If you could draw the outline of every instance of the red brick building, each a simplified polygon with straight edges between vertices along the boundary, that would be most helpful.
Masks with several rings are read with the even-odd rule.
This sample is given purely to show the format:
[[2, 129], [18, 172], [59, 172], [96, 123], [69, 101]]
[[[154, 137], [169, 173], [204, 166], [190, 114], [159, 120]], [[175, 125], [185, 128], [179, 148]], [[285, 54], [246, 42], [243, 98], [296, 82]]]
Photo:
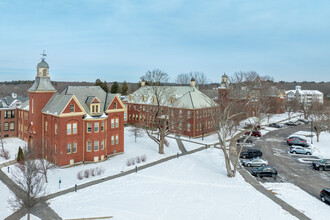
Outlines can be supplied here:
[[242, 85], [239, 89], [233, 90], [229, 84], [228, 79], [228, 75], [224, 74], [220, 85], [218, 89], [218, 102], [223, 102], [232, 101], [248, 103], [246, 107], [246, 117], [255, 116], [257, 110], [256, 109], [260, 107], [259, 105], [265, 106], [264, 110], [267, 111], [263, 113], [279, 114], [285, 113], [285, 90], [281, 89], [271, 85], [267, 85], [263, 82], [261, 82], [259, 77], [257, 77], [256, 82], [249, 86]]
[[18, 112], [17, 107], [20, 107], [22, 104], [24, 102], [28, 99], [24, 97], [19, 97], [14, 93], [13, 92], [12, 96], [8, 96], [3, 98], [0, 98], [0, 138], [13, 137], [17, 137], [18, 135], [18, 127], [17, 129], [18, 123]]
[[[167, 91], [162, 93], [164, 93], [159, 101], [160, 107], [160, 116], [167, 116], [171, 133], [192, 137], [196, 137], [206, 135], [214, 132], [211, 115], [212, 113], [212, 109], [217, 105], [214, 101], [198, 90], [195, 86], [195, 81], [193, 78], [190, 86], [164, 86]], [[127, 106], [127, 122], [131, 124], [153, 126], [154, 115], [157, 107], [157, 103], [155, 95], [151, 86], [146, 86], [143, 81], [141, 88], [129, 95], [125, 102]], [[161, 85], [157, 88], [163, 89]]]
[[125, 108], [117, 94], [106, 93], [100, 86], [69, 86], [59, 93], [53, 86], [50, 80], [49, 71], [49, 67], [44, 59], [37, 65], [37, 75], [34, 83], [29, 90], [29, 101], [22, 104], [22, 106], [17, 110], [18, 116], [17, 136], [27, 141], [30, 148], [39, 153], [44, 157], [60, 166], [89, 161], [96, 161], [104, 160], [107, 156], [116, 154], [124, 151], [124, 114]]

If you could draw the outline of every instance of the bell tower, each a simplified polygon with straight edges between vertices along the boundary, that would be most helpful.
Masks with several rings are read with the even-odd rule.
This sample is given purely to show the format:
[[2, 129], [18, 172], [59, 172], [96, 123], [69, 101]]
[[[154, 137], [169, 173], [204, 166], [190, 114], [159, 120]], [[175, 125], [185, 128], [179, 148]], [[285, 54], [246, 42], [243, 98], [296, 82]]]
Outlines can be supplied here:
[[219, 87], [218, 88], [218, 100], [219, 104], [222, 103], [227, 102], [229, 97], [229, 94], [230, 90], [228, 80], [228, 76], [224, 73], [222, 76], [222, 80]]
[[37, 66], [37, 72], [34, 83], [33, 83], [32, 87], [28, 90], [29, 94], [29, 121], [30, 123], [28, 128], [29, 138], [29, 147], [33, 148], [37, 152], [41, 153], [41, 149], [43, 148], [42, 144], [43, 126], [42, 110], [54, 94], [56, 91], [50, 80], [49, 71], [49, 66], [45, 59], [46, 54], [43, 52], [41, 62]]

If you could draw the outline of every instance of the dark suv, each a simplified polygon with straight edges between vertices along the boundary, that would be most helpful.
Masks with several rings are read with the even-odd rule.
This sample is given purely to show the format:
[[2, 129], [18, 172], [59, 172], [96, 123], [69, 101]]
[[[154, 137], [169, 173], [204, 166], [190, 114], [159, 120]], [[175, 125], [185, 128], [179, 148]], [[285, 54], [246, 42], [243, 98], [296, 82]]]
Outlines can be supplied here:
[[329, 189], [324, 189], [320, 191], [320, 197], [322, 201], [330, 204], [330, 189], [328, 188]]
[[323, 170], [330, 170], [330, 159], [321, 159], [323, 160], [313, 162], [312, 164], [314, 169], [322, 171]]
[[256, 149], [248, 149], [247, 151], [243, 152], [241, 152], [240, 157], [241, 158], [251, 158], [260, 157], [262, 156], [262, 152], [260, 150]]
[[254, 168], [250, 171], [253, 176], [262, 177], [266, 176], [275, 178], [276, 177], [278, 173], [276, 169], [274, 167], [270, 166], [262, 166], [264, 167]]
[[261, 135], [260, 131], [249, 131], [245, 132], [245, 135], [250, 135], [251, 133], [251, 136], [257, 137], [261, 137]]
[[237, 138], [237, 143], [243, 143], [244, 141], [246, 139], [246, 141], [245, 143], [249, 143], [252, 144], [253, 142], [252, 138], [251, 137], [247, 138], [248, 139], [245, 138], [247, 137], [242, 137], [238, 139]]

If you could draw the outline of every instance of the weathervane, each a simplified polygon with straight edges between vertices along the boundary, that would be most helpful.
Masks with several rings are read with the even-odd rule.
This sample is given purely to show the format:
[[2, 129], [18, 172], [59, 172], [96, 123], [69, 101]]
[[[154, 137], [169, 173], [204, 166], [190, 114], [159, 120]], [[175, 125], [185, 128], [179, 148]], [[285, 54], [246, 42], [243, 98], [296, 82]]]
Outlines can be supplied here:
[[40, 55], [44, 56], [42, 58], [43, 61], [47, 55], [45, 54], [45, 50], [43, 50], [43, 53]]

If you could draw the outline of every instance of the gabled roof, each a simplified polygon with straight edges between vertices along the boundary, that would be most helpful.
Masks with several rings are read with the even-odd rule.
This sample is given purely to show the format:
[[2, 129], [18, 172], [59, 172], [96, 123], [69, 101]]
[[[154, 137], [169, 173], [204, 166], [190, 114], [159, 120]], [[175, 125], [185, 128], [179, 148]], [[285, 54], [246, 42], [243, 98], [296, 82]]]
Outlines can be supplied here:
[[[205, 108], [209, 108], [217, 104], [214, 101], [201, 92], [196, 88], [192, 86], [159, 86], [155, 87], [159, 91], [163, 90], [165, 95], [159, 95], [164, 99], [160, 101], [162, 106], [168, 106], [177, 108], [196, 109]], [[130, 98], [126, 99], [128, 103], [149, 104], [157, 104], [152, 102], [155, 93], [152, 90], [153, 86], [143, 86], [136, 91], [130, 95], [131, 99]]]
[[90, 108], [89, 104], [96, 98], [100, 101], [100, 109], [106, 110], [114, 98], [116, 94], [107, 94], [101, 87], [97, 86], [69, 86], [60, 93], [54, 94], [42, 111], [44, 113], [59, 115], [65, 108], [69, 102], [74, 96], [87, 114], [90, 114]]
[[27, 97], [23, 97], [19, 96], [15, 98], [14, 98], [11, 96], [5, 96], [7, 97], [0, 98], [0, 108], [4, 108], [17, 107], [12, 105], [14, 104], [14, 103], [18, 101], [22, 103], [26, 101], [27, 100], [29, 99]]

